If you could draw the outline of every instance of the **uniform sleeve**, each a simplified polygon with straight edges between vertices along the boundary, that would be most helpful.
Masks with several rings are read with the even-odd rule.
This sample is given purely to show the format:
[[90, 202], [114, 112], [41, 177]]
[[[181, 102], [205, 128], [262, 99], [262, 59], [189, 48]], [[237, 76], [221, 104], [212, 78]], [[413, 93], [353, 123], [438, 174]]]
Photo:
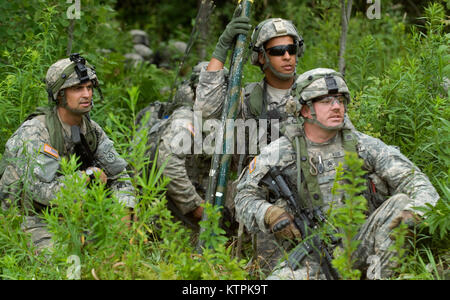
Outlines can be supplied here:
[[119, 201], [121, 203], [130, 208], [134, 208], [136, 203], [135, 190], [131, 182], [131, 179], [126, 170], [127, 163], [117, 152], [112, 141], [107, 136], [100, 126], [94, 122], [93, 122], [99, 138], [97, 150], [94, 155], [95, 160], [100, 168], [104, 171], [108, 178], [108, 185], [111, 189]]
[[370, 171], [375, 173], [387, 183], [393, 195], [401, 193], [405, 194], [411, 199], [411, 203], [405, 208], [413, 211], [418, 214], [424, 214], [413, 207], [422, 207], [427, 203], [435, 205], [439, 198], [438, 194], [426, 175], [396, 148], [385, 144], [380, 140], [357, 132], [360, 145], [360, 154], [369, 166]]
[[[186, 153], [191, 150], [190, 144], [189, 142], [189, 147], [182, 147], [175, 149], [178, 144], [174, 144], [174, 141], [178, 141], [185, 140], [186, 142], [191, 141], [191, 133], [187, 130], [183, 128], [174, 129], [170, 127], [163, 133], [161, 141], [159, 145], [159, 150], [157, 160], [157, 164], [159, 168], [165, 164], [163, 171], [163, 175], [171, 179], [167, 186], [167, 194], [177, 207], [184, 215], [196, 209], [201, 204], [202, 200], [188, 176], [186, 168]], [[181, 148], [185, 148], [184, 154]]]
[[[243, 223], [250, 233], [255, 233], [259, 231], [267, 233], [270, 231], [265, 224], [264, 220], [264, 216], [267, 210], [272, 205], [266, 201], [265, 196], [262, 190], [258, 185], [258, 178], [264, 176], [255, 176], [246, 168], [240, 178], [237, 187], [237, 192], [234, 199], [235, 203], [236, 217], [239, 222]], [[258, 160], [259, 156], [255, 158]]]
[[57, 174], [60, 163], [60, 157], [56, 150], [51, 147], [49, 135], [45, 125], [36, 119], [24, 122], [7, 142], [5, 146], [5, 157], [8, 161], [8, 165], [0, 181], [0, 185], [4, 193], [11, 195], [16, 195], [15, 199], [23, 196], [18, 194], [23, 189], [30, 199], [44, 205], [50, 205], [51, 201], [63, 185], [62, 182], [63, 176]]
[[263, 177], [267, 174], [271, 167], [276, 166], [282, 168], [293, 162], [293, 149], [291, 144], [287, 138], [281, 137], [262, 149], [260, 154], [253, 159], [240, 177], [237, 187], [237, 192], [234, 200], [237, 218], [239, 222], [243, 222], [249, 232], [255, 233], [259, 230], [265, 233], [270, 232], [264, 221], [264, 217], [267, 210], [271, 205], [266, 199], [266, 192], [259, 184]]
[[196, 97], [194, 105], [194, 111], [202, 111], [202, 117], [206, 119], [216, 118], [220, 118], [224, 103], [226, 95], [227, 86], [227, 82], [224, 70], [214, 71], [206, 71], [206, 67], [203, 67], [199, 77], [199, 81], [198, 85], [196, 89]]

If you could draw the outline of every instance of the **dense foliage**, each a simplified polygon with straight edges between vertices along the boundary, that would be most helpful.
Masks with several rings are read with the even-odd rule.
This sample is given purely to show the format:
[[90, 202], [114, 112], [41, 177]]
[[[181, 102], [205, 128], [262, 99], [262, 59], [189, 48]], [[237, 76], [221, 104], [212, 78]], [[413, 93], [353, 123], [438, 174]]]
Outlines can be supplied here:
[[[0, 2], [0, 152], [9, 138], [33, 108], [48, 103], [43, 81], [48, 66], [68, 52], [80, 52], [96, 67], [105, 99], [102, 103], [96, 94], [92, 118], [100, 124], [114, 141], [117, 149], [126, 158], [136, 175], [132, 183], [140, 190], [139, 219], [129, 228], [120, 222], [123, 212], [114, 201], [107, 201], [111, 196], [100, 183], [87, 190], [74, 176], [55, 200], [57, 206], [45, 215], [55, 237], [56, 251], [38, 256], [34, 255], [29, 238], [20, 229], [21, 220], [16, 209], [0, 212], [0, 277], [14, 279], [65, 279], [79, 273], [81, 279], [259, 279], [259, 272], [246, 263], [251, 259], [251, 249], [245, 248], [243, 260], [232, 256], [233, 243], [227, 240], [217, 223], [219, 216], [214, 207], [208, 207], [211, 217], [208, 223], [208, 248], [200, 255], [196, 253], [190, 230], [172, 221], [165, 205], [164, 186], [168, 181], [154, 167], [149, 174], [140, 172], [150, 163], [143, 154], [145, 132], [140, 140], [140, 145], [130, 148], [135, 131], [134, 123], [137, 112], [153, 100], [167, 101], [177, 74], [178, 59], [171, 68], [159, 68], [153, 64], [143, 64], [134, 69], [126, 65], [124, 54], [133, 50], [129, 29], [139, 28], [149, 33], [151, 49], [164, 52], [170, 39], [188, 42], [197, 12], [199, 1], [82, 0], [80, 19], [68, 20], [69, 4], [64, 1], [51, 0], [7, 1]], [[352, 95], [350, 118], [359, 130], [381, 139], [388, 144], [395, 145], [427, 175], [442, 197], [435, 207], [423, 208], [427, 219], [412, 242], [413, 248], [406, 256], [397, 258], [403, 262], [396, 278], [432, 279], [443, 278], [450, 261], [450, 203], [449, 175], [450, 169], [450, 112], [448, 85], [445, 90], [445, 78], [450, 78], [450, 48], [449, 19], [450, 1], [391, 1], [382, 2], [380, 20], [366, 17], [367, 1], [356, 1], [349, 25], [346, 56], [346, 76]], [[340, 32], [340, 0], [276, 0], [272, 1], [254, 0], [252, 25], [268, 17], [279, 16], [293, 20], [305, 40], [306, 50], [298, 65], [298, 73], [317, 67], [337, 68]], [[235, 8], [235, 1], [216, 1], [216, 7], [210, 17], [208, 38], [204, 46], [210, 54], [218, 38]], [[261, 79], [261, 71], [247, 62], [243, 82]], [[194, 47], [185, 63], [190, 67], [201, 57]], [[355, 278], [350, 266], [343, 257], [335, 263], [344, 270], [348, 267], [349, 278]], [[64, 174], [72, 174], [75, 167], [74, 160], [63, 163]], [[73, 255], [80, 259], [81, 270], [74, 269]], [[334, 217], [340, 222], [346, 219], [344, 210]], [[81, 194], [85, 202], [74, 202]], [[179, 82], [189, 71], [183, 69]], [[349, 250], [353, 247], [349, 238]]]

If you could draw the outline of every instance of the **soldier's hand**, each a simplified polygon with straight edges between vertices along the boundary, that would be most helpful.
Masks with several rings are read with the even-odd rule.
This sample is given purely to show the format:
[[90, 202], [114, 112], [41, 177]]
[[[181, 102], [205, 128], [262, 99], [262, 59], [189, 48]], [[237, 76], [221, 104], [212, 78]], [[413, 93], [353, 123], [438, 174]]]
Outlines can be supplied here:
[[[407, 225], [409, 230], [408, 233], [409, 236], [412, 236], [414, 227], [420, 223], [421, 219], [421, 218], [412, 212], [407, 210], [402, 210], [399, 215], [394, 218], [389, 225], [389, 229], [392, 230], [396, 228], [401, 224], [403, 223]], [[391, 233], [390, 238], [392, 239], [396, 238]]]
[[202, 206], [198, 206], [195, 210], [192, 211], [192, 217], [198, 220], [200, 220], [202, 217], [203, 212], [204, 208]]
[[89, 183], [91, 179], [91, 175], [92, 173], [95, 178], [95, 176], [99, 176], [100, 181], [105, 184], [107, 183], [107, 176], [103, 171], [103, 170], [97, 167], [89, 167], [86, 171], [82, 171], [88, 176], [87, 182]]
[[232, 19], [228, 24], [219, 39], [215, 49], [212, 55], [212, 57], [217, 59], [223, 63], [225, 63], [227, 56], [227, 52], [233, 45], [234, 38], [239, 34], [247, 35], [251, 27], [249, 18], [244, 16], [239, 18], [240, 11], [236, 11]]
[[287, 212], [283, 209], [279, 207], [275, 206], [271, 206], [266, 212], [264, 219], [265, 223], [266, 223], [277, 238], [290, 239], [301, 239], [301, 234], [299, 230], [298, 230], [293, 222], [293, 217]]

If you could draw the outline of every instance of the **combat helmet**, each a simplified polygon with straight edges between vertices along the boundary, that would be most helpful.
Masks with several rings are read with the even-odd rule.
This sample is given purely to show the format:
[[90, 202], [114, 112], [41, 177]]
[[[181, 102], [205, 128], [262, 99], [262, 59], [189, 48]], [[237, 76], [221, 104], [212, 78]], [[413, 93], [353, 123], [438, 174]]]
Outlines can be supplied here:
[[308, 71], [298, 76], [292, 88], [292, 95], [300, 104], [309, 106], [313, 119], [305, 119], [306, 122], [311, 122], [317, 124], [322, 128], [330, 130], [335, 130], [343, 127], [343, 123], [340, 125], [332, 127], [324, 125], [318, 121], [314, 107], [313, 102], [322, 96], [336, 94], [341, 94], [345, 97], [346, 101], [344, 101], [345, 109], [347, 111], [347, 106], [350, 102], [350, 94], [345, 80], [342, 74], [332, 69], [326, 68], [317, 68]]
[[[281, 79], [286, 80], [291, 78], [295, 75], [295, 71], [290, 74], [283, 74], [275, 70], [271, 65], [264, 48], [264, 44], [271, 39], [276, 37], [289, 35], [294, 39], [294, 43], [297, 44], [297, 55], [299, 58], [303, 54], [304, 46], [303, 38], [299, 34], [295, 26], [291, 21], [279, 18], [271, 18], [262, 22], [255, 27], [251, 36], [250, 49], [252, 50], [251, 57], [251, 63], [261, 67], [264, 71], [268, 66], [274, 74]], [[258, 56], [261, 51], [265, 57], [265, 65], [261, 66], [258, 59]]]
[[77, 53], [72, 53], [69, 58], [62, 59], [51, 65], [47, 72], [45, 79], [47, 93], [50, 102], [57, 101], [58, 93], [62, 90], [69, 87], [91, 81], [94, 87], [98, 89], [101, 97], [102, 95], [100, 90], [97, 76], [94, 67], [91, 65], [82, 57]]

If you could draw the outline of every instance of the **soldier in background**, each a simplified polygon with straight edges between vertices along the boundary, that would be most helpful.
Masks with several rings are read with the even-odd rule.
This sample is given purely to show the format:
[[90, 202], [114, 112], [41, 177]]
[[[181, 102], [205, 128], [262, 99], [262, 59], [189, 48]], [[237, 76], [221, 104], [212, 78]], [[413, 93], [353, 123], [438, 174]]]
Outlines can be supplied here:
[[[393, 263], [391, 259], [396, 253], [388, 249], [395, 243], [390, 237], [391, 230], [403, 222], [412, 228], [418, 222], [422, 213], [415, 208], [426, 204], [435, 205], [440, 197], [426, 176], [396, 148], [385, 144], [380, 140], [364, 134], [347, 125], [344, 116], [350, 99], [348, 88], [341, 74], [331, 69], [318, 68], [308, 71], [298, 77], [293, 95], [301, 104], [293, 113], [300, 118], [298, 124], [291, 124], [287, 126], [282, 137], [268, 145], [249, 165], [240, 178], [235, 199], [237, 219], [244, 223], [249, 232], [258, 233], [265, 242], [266, 247], [261, 255], [265, 258], [269, 265], [269, 271], [274, 267], [278, 259], [285, 257], [285, 251], [288, 251], [303, 238], [293, 222], [293, 213], [286, 204], [284, 199], [268, 199], [262, 180], [272, 167], [279, 167], [291, 190], [299, 199], [303, 199], [299, 205], [311, 212], [320, 212], [324, 215], [332, 207], [343, 205], [343, 194], [335, 195], [331, 193], [338, 164], [344, 161], [344, 151], [357, 153], [364, 162], [363, 168], [367, 171], [367, 187], [365, 197], [368, 203], [369, 215], [356, 237], [361, 242], [353, 255], [356, 260], [355, 267], [364, 272], [368, 269], [368, 257], [375, 254], [380, 260], [380, 278], [389, 278], [392, 274]], [[299, 268], [290, 267], [284, 259], [267, 279], [326, 279], [320, 265], [325, 263], [312, 256], [308, 256], [300, 262]]]
[[124, 55], [128, 63], [135, 67], [142, 62], [146, 62], [153, 63], [154, 61], [153, 59], [154, 53], [150, 47], [148, 35], [144, 30], [134, 29], [129, 32], [132, 37], [133, 47], [133, 52], [127, 53]]
[[[98, 176], [113, 192], [120, 203], [131, 211], [135, 205], [135, 191], [126, 172], [127, 163], [119, 155], [115, 149], [113, 143], [98, 124], [89, 118], [89, 113], [93, 106], [93, 89], [98, 87], [98, 79], [94, 69], [85, 59], [76, 53], [67, 58], [59, 60], [48, 68], [45, 80], [50, 106], [38, 109], [35, 113], [31, 114], [6, 143], [0, 167], [0, 198], [4, 209], [12, 205], [19, 205], [23, 211], [30, 213], [25, 216], [24, 230], [31, 233], [32, 241], [38, 250], [51, 246], [51, 236], [40, 216], [40, 212], [47, 207], [51, 207], [52, 201], [63, 186], [63, 176], [59, 172], [61, 159], [75, 154], [82, 164], [77, 172], [80, 176], [85, 176], [87, 182]], [[18, 196], [24, 187], [28, 189], [22, 196]]]
[[[164, 166], [163, 175], [171, 179], [166, 188], [169, 208], [177, 218], [182, 220], [185, 224], [192, 228], [197, 228], [197, 223], [201, 218], [203, 210], [200, 204], [204, 202], [204, 196], [208, 182], [208, 177], [211, 156], [203, 153], [194, 153], [194, 116], [193, 105], [195, 97], [195, 91], [201, 67], [209, 62], [202, 62], [194, 66], [190, 79], [182, 83], [178, 88], [174, 98], [170, 103], [156, 102], [151, 104], [138, 113], [137, 121], [140, 129], [147, 128], [148, 142], [148, 153], [152, 161], [157, 157], [156, 162], [158, 169]], [[144, 114], [150, 112], [149, 120], [143, 125]], [[185, 140], [190, 144], [184, 145]]]

